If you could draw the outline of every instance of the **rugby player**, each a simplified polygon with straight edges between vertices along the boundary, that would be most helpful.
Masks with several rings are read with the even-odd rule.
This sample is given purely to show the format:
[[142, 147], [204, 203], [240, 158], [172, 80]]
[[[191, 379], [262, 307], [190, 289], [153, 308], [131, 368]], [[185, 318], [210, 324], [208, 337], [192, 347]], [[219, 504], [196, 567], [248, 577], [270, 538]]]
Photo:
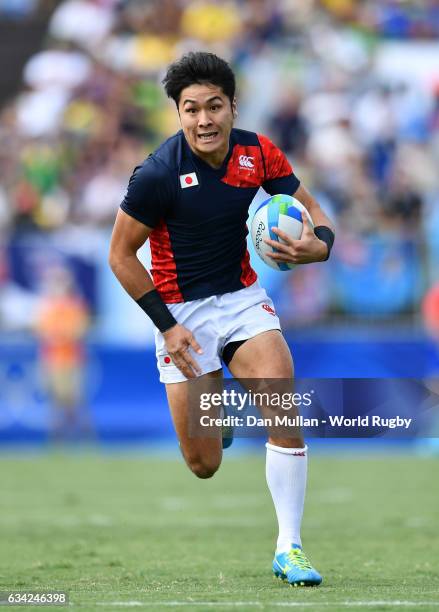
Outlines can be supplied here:
[[[293, 194], [308, 210], [315, 224], [314, 231], [303, 214], [304, 229], [300, 240], [293, 240], [277, 229], [272, 230], [287, 243], [266, 242], [278, 250], [270, 255], [275, 261], [301, 264], [328, 260], [334, 237], [331, 223], [314, 198], [300, 182], [284, 154], [265, 136], [233, 127], [237, 111], [234, 73], [225, 61], [211, 53], [197, 52], [186, 55], [169, 66], [163, 82], [167, 95], [175, 101], [182, 129], [167, 140], [139, 166], [135, 168], [116, 219], [111, 242], [109, 263], [120, 283], [154, 323], [157, 361], [161, 381], [165, 384], [170, 410], [184, 459], [194, 474], [200, 478], [210, 478], [219, 468], [222, 457], [221, 437], [190, 437], [188, 429], [189, 415], [188, 380], [198, 377], [222, 377], [222, 360], [235, 378], [293, 379], [293, 361], [271, 301], [260, 285], [250, 263], [246, 244], [248, 208], [261, 185], [269, 194]], [[322, 579], [303, 552], [300, 533], [307, 474], [307, 448], [300, 433], [293, 437], [269, 437], [266, 447], [266, 476], [279, 524], [279, 533], [272, 569], [276, 575], [294, 585], [318, 585]], [[148, 239], [150, 243], [152, 262], [152, 278], [137, 257], [137, 252]]]

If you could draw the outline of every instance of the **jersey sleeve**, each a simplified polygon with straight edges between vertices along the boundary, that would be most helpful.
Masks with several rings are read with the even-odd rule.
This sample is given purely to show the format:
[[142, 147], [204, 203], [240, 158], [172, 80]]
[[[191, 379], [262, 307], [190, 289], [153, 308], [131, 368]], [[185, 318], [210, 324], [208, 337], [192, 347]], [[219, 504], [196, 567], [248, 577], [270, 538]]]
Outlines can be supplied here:
[[282, 151], [269, 139], [265, 136], [258, 134], [258, 139], [261, 147], [265, 169], [265, 179], [262, 185], [265, 191], [271, 195], [282, 193], [289, 195], [293, 195], [297, 190], [301, 182], [294, 173], [291, 165]]
[[159, 224], [160, 220], [164, 218], [171, 202], [172, 194], [170, 187], [171, 182], [169, 172], [165, 166], [150, 156], [145, 161], [142, 165], [135, 168], [129, 182], [125, 196], [120, 206], [123, 211], [145, 225], [153, 228]]

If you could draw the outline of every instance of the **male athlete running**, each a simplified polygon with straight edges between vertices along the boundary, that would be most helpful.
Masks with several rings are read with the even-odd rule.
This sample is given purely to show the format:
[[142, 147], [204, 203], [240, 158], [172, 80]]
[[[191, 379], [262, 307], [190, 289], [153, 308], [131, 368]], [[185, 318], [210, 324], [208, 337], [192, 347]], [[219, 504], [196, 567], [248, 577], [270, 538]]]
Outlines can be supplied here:
[[[232, 127], [236, 114], [235, 77], [228, 64], [213, 54], [199, 52], [186, 55], [169, 67], [164, 82], [166, 93], [175, 101], [182, 129], [166, 141], [134, 171], [115, 223], [110, 250], [110, 265], [120, 283], [156, 325], [156, 351], [160, 380], [165, 384], [170, 409], [185, 461], [194, 474], [201, 478], [209, 478], [218, 470], [222, 457], [222, 443], [219, 437], [189, 437], [188, 427], [189, 415], [188, 380], [197, 377], [222, 377], [222, 359], [236, 378], [293, 379], [292, 358], [270, 300], [250, 265], [246, 244], [248, 208], [261, 185], [269, 194], [293, 194], [308, 210], [316, 226], [314, 232], [303, 215], [304, 229], [300, 240], [292, 240], [280, 230], [273, 230], [287, 244], [266, 240], [276, 250], [270, 257], [279, 262], [306, 263], [323, 261], [328, 258], [334, 237], [330, 222], [316, 201], [299, 181], [283, 153], [265, 136]], [[307, 449], [301, 435], [294, 437], [268, 437], [266, 461], [266, 475], [279, 523], [279, 533], [272, 572], [293, 585], [317, 585], [323, 580], [307, 559], [301, 547], [300, 528], [304, 502], [307, 468]], [[149, 237], [152, 259], [152, 279], [137, 257], [137, 252]]]

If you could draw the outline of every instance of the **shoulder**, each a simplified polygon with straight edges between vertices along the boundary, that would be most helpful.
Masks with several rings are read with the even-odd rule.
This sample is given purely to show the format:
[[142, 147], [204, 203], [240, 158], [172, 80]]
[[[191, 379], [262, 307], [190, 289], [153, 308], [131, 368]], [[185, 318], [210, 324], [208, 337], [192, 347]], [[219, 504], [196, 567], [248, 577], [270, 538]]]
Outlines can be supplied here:
[[180, 131], [166, 140], [145, 159], [142, 163], [135, 167], [129, 183], [137, 186], [143, 183], [158, 182], [164, 182], [169, 183], [170, 176], [179, 167], [181, 156], [182, 141], [181, 143], [182, 132]]
[[262, 134], [257, 134], [258, 139], [262, 152], [265, 162], [267, 162], [269, 166], [275, 166], [277, 167], [282, 166], [284, 172], [288, 167], [288, 172], [292, 172], [292, 168], [289, 163], [285, 155], [279, 147], [275, 144], [266, 136]]
[[183, 151], [183, 140], [184, 138], [183, 133], [181, 130], [166, 140], [152, 153], [148, 159], [153, 159], [157, 168], [161, 165], [164, 168], [171, 172], [178, 168], [181, 162]]
[[280, 151], [280, 149], [265, 135], [258, 133], [257, 135], [258, 141], [264, 153], [273, 151]]
[[237, 129], [233, 128], [231, 137], [234, 144], [245, 146], [257, 146], [261, 149], [265, 160], [270, 160], [274, 157], [283, 156], [282, 151], [266, 136], [262, 134], [245, 130]]
[[262, 134], [246, 130], [238, 129], [233, 127], [231, 135], [232, 140], [235, 144], [247, 146], [259, 146], [263, 149], [279, 149], [268, 137]]
[[231, 134], [231, 139], [234, 144], [246, 146], [259, 146], [258, 134], [254, 132], [249, 131], [241, 129], [233, 128]]
[[159, 199], [169, 199], [172, 195], [172, 187], [173, 183], [171, 170], [159, 155], [154, 152], [149, 155], [140, 165], [136, 166], [130, 178], [127, 190], [122, 204], [122, 208], [133, 208], [138, 205], [143, 207], [146, 201], [150, 201]]
[[149, 155], [142, 163], [135, 167], [129, 182], [129, 187], [134, 188], [142, 188], [142, 186], [150, 188], [152, 184], [168, 184], [171, 174], [171, 170], [162, 158], [162, 157], [155, 152]]
[[141, 164], [134, 169], [133, 176], [137, 181], [148, 180], [166, 180], [169, 176], [169, 169], [163, 161], [152, 152]]

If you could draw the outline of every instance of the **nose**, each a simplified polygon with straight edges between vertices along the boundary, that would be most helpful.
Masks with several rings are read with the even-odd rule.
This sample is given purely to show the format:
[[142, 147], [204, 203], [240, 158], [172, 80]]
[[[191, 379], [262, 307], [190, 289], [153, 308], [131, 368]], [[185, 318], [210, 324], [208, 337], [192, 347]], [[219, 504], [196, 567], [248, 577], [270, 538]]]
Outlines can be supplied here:
[[199, 114], [198, 119], [198, 123], [199, 127], [206, 127], [212, 125], [212, 121], [207, 110], [203, 109], [202, 109]]

